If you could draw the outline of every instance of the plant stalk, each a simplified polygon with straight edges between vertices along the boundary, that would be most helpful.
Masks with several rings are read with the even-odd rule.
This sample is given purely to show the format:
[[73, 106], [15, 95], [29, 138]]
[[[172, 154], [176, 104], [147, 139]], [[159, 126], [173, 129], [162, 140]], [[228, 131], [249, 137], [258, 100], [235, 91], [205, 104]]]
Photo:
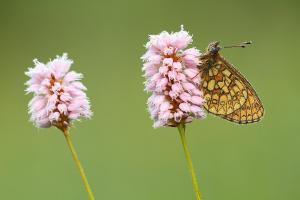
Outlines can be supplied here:
[[182, 123], [178, 125], [178, 129], [180, 134], [182, 144], [185, 155], [187, 161], [190, 174], [192, 178], [192, 182], [196, 197], [196, 200], [201, 200], [201, 197], [199, 188], [195, 172], [192, 161], [191, 156], [189, 152], [189, 151], [186, 138], [185, 129], [185, 124]]
[[69, 133], [68, 130], [64, 130], [63, 132], [68, 145], [72, 155], [73, 159], [75, 162], [78, 169], [80, 173], [80, 175], [82, 179], [86, 190], [89, 198], [89, 200], [95, 200], [95, 199], [92, 192], [91, 188], [89, 184], [83, 168], [81, 163], [76, 152], [75, 148], [73, 144]]

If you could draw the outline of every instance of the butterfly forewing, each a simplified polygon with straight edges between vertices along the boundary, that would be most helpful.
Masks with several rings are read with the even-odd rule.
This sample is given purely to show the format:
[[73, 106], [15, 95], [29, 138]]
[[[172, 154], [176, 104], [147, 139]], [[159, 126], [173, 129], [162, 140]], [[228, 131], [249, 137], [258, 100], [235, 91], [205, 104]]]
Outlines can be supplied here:
[[210, 61], [212, 61], [208, 67], [204, 69], [201, 75], [202, 79], [200, 86], [200, 88], [203, 92], [206, 102], [204, 106], [207, 111], [211, 113], [219, 116], [230, 121], [238, 123], [250, 123], [254, 122], [259, 121], [263, 114], [264, 110], [260, 100], [255, 91], [246, 78], [221, 56], [218, 54]]

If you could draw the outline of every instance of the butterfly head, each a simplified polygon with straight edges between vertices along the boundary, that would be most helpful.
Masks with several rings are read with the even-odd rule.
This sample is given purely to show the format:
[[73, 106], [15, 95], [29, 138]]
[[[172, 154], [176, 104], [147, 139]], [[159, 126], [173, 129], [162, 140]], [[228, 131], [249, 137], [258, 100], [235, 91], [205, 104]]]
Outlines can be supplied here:
[[212, 42], [208, 45], [207, 49], [207, 53], [208, 51], [210, 54], [214, 54], [213, 55], [218, 53], [221, 48], [219, 45], [221, 43], [218, 41], [214, 41], [216, 42]]

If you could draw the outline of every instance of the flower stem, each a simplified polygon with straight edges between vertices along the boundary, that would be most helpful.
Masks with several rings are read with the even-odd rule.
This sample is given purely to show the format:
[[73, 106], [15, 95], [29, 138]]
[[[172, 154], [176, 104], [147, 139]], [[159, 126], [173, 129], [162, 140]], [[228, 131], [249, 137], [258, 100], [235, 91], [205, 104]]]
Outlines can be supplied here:
[[196, 200], [201, 200], [199, 187], [198, 185], [196, 176], [193, 165], [189, 151], [186, 139], [185, 132], [185, 124], [182, 123], [178, 125], [178, 129], [180, 134], [181, 140], [183, 147], [185, 155], [187, 161], [190, 174], [191, 174], [193, 187], [196, 195]]
[[81, 178], [82, 178], [85, 188], [88, 194], [89, 200], [95, 200], [94, 196], [93, 196], [91, 188], [89, 184], [83, 168], [81, 164], [77, 154], [75, 148], [73, 144], [69, 133], [68, 130], [64, 130], [63, 132], [66, 140], [68, 144], [70, 150], [72, 154], [73, 159], [75, 162], [79, 170]]

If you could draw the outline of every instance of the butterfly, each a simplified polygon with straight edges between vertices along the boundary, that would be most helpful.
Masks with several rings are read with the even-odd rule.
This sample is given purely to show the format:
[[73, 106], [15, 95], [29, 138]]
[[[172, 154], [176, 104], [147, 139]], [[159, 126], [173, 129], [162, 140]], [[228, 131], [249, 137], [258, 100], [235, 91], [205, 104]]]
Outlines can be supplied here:
[[[235, 123], [244, 124], [257, 122], [261, 120], [264, 114], [264, 107], [256, 92], [249, 82], [235, 67], [219, 54], [221, 47], [218, 42], [213, 42], [208, 45], [207, 51], [200, 56], [201, 63], [198, 67], [200, 71], [201, 81], [199, 86], [203, 94], [205, 101], [204, 107], [208, 112]], [[250, 44], [252, 42], [245, 42], [238, 45], [228, 46], [229, 47], [245, 47], [246, 44]]]

